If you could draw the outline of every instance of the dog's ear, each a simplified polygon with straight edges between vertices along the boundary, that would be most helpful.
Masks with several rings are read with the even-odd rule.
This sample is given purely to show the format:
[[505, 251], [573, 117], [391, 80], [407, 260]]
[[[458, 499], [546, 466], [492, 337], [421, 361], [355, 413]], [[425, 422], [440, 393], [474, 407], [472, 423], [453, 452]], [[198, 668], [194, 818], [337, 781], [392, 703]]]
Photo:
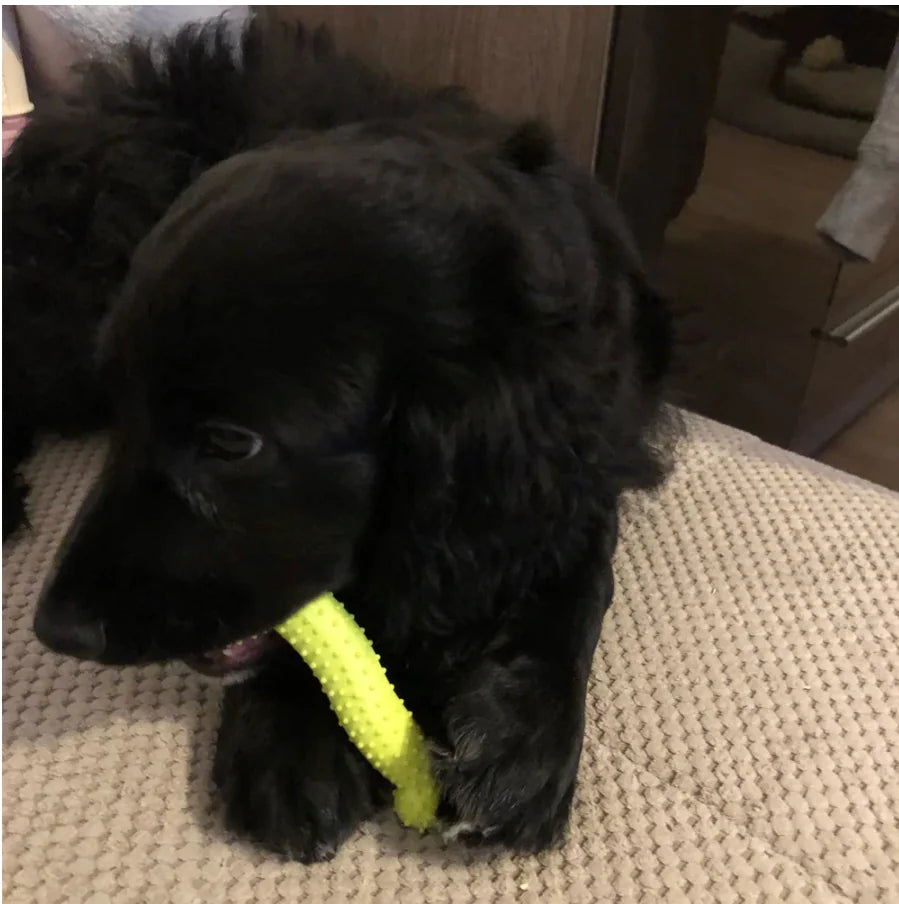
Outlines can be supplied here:
[[[518, 598], [556, 555], [567, 555], [568, 537], [581, 519], [575, 486], [582, 486], [584, 512], [591, 504], [591, 493], [576, 450], [570, 447], [571, 427], [542, 377], [456, 363], [439, 365], [428, 384], [420, 384], [397, 401], [390, 426], [381, 493], [371, 533], [366, 575], [388, 570], [374, 582], [409, 602], [411, 619], [424, 619], [430, 630], [447, 630], [483, 619], [505, 598]], [[398, 620], [399, 608], [391, 607], [391, 617]], [[402, 631], [403, 626], [395, 620], [392, 631]]]
[[439, 633], [482, 621], [499, 607], [526, 597], [539, 582], [566, 572], [592, 541], [590, 525], [598, 506], [607, 504], [599, 485], [601, 473], [596, 467], [597, 445], [606, 442], [597, 426], [597, 414], [603, 409], [590, 373], [596, 352], [590, 337], [567, 324], [536, 321], [549, 317], [540, 298], [528, 297], [530, 274], [514, 246], [498, 236], [480, 243], [484, 254], [472, 270], [466, 309], [474, 319], [456, 332], [457, 341], [450, 346], [424, 349], [396, 380], [395, 401], [383, 451], [381, 493], [363, 550], [366, 591], [391, 598], [371, 603], [389, 614], [388, 635], [400, 636], [418, 622]]
[[622, 488], [651, 485], [663, 470], [644, 430], [657, 409], [656, 382], [665, 366], [665, 308], [649, 289], [634, 251], [599, 201], [593, 210], [589, 180], [560, 187], [559, 210], [526, 231], [483, 220], [465, 250], [464, 302], [449, 302], [418, 336], [419, 348], [393, 381], [396, 399], [383, 451], [381, 492], [362, 552], [361, 568], [373, 608], [391, 621], [383, 630], [400, 637], [418, 621], [432, 632], [455, 632], [495, 615], [500, 608], [559, 586], [592, 555]]

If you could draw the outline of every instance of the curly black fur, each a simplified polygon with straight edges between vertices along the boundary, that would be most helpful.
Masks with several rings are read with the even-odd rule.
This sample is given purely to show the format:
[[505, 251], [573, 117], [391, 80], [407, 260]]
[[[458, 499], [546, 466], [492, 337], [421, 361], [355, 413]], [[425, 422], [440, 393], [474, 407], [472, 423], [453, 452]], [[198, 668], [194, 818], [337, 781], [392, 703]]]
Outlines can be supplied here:
[[[402, 89], [300, 32], [266, 35], [255, 24], [248, 29], [238, 64], [219, 29], [185, 30], [156, 58], [145, 48], [130, 46], [120, 60], [91, 64], [76, 95], [34, 117], [5, 165], [5, 487], [37, 431], [87, 428], [116, 412], [116, 443], [106, 472], [75, 526], [37, 612], [37, 634], [55, 649], [113, 664], [193, 657], [272, 627], [305, 599], [332, 588], [359, 619], [435, 747], [446, 819], [481, 837], [531, 851], [558, 841], [566, 823], [581, 745], [586, 682], [604, 611], [610, 602], [619, 498], [624, 489], [656, 485], [665, 472], [655, 441], [670, 339], [667, 309], [647, 284], [620, 219], [590, 176], [560, 158], [544, 128], [492, 118], [455, 90], [426, 95]], [[227, 695], [215, 769], [232, 828], [304, 861], [326, 857], [385, 797], [383, 783], [345, 739], [303, 663], [288, 649], [274, 646]], [[92, 366], [94, 338], [100, 318], [99, 369]]]

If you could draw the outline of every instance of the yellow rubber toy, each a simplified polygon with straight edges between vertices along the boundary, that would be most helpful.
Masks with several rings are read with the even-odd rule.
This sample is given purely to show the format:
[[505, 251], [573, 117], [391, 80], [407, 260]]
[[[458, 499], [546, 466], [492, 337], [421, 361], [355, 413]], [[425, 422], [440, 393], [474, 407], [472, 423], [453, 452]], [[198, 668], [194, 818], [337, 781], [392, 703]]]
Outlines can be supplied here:
[[301, 655], [321, 684], [340, 723], [354, 744], [377, 770], [395, 785], [394, 806], [399, 819], [407, 826], [424, 831], [435, 822], [439, 794], [422, 733], [390, 682], [377, 654], [362, 629], [338, 600], [329, 592], [308, 603], [275, 629]]

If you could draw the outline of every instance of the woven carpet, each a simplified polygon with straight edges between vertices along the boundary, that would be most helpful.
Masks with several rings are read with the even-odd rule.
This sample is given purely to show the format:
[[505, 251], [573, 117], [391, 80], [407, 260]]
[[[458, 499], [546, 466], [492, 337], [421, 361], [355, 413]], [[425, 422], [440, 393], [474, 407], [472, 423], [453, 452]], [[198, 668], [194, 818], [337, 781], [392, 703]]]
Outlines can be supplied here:
[[55, 548], [103, 456], [99, 441], [46, 444], [32, 465], [34, 534], [16, 539], [4, 549], [4, 893], [7, 904], [172, 904], [316, 902], [593, 904], [597, 902], [898, 902], [899, 893], [899, 496], [709, 422], [693, 418], [677, 471], [662, 493], [630, 501], [616, 564], [619, 590], [595, 659], [579, 788], [565, 847], [533, 858], [466, 849], [401, 829], [390, 814], [365, 826], [331, 863], [310, 867], [279, 861], [224, 835], [209, 779], [219, 689], [177, 665], [117, 671], [71, 661], [45, 652], [30, 635], [31, 609]]

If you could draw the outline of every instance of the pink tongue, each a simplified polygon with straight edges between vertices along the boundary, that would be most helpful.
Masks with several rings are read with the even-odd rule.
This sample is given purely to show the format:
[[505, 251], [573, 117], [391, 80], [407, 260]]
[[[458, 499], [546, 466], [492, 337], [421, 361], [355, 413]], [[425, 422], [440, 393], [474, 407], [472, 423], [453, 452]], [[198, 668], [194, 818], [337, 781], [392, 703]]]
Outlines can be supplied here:
[[243, 662], [254, 657], [258, 651], [263, 642], [263, 638], [249, 638], [230, 645], [222, 650], [222, 654], [227, 661], [233, 664]]

